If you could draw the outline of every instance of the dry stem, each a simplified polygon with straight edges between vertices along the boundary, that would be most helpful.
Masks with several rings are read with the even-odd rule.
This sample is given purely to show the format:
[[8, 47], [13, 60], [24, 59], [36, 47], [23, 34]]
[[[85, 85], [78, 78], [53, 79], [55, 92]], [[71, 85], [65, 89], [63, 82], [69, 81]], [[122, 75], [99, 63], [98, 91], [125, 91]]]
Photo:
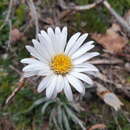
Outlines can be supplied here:
[[14, 90], [8, 98], [6, 99], [5, 104], [7, 105], [12, 98], [17, 94], [17, 92], [21, 90], [21, 89], [24, 85], [24, 80], [25, 80], [23, 76], [22, 75], [18, 83], [18, 87], [14, 89]]
[[31, 11], [33, 19], [34, 19], [36, 30], [36, 36], [37, 38], [37, 34], [39, 33], [39, 27], [38, 16], [35, 5], [34, 6], [33, 0], [29, 0], [27, 1]]

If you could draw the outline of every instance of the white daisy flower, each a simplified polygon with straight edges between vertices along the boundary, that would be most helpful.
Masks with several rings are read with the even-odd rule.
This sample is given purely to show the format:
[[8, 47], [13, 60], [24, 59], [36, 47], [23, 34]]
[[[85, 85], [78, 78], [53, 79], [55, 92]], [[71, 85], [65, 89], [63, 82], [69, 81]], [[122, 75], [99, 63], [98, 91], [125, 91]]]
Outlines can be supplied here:
[[96, 56], [100, 54], [97, 52], [87, 52], [90, 50], [94, 47], [93, 43], [95, 42], [91, 41], [87, 42], [84, 43], [88, 35], [87, 33], [81, 35], [81, 33], [79, 32], [75, 34], [67, 41], [67, 27], [64, 27], [61, 31], [59, 27], [56, 27], [54, 32], [52, 28], [48, 28], [46, 33], [44, 30], [38, 35], [38, 40], [33, 39], [32, 41], [34, 46], [35, 47], [29, 46], [27, 44], [26, 48], [33, 57], [34, 58], [26, 58], [21, 60], [22, 63], [29, 64], [23, 68], [25, 78], [26, 77], [35, 76], [33, 75], [43, 76], [43, 78], [38, 87], [37, 90], [39, 93], [46, 89], [46, 96], [49, 98], [54, 98], [58, 95], [57, 94], [64, 90], [66, 97], [71, 101], [73, 100], [73, 96], [71, 86], [75, 88], [79, 93], [84, 94], [85, 92], [85, 88], [83, 84], [84, 82], [90, 85], [94, 84], [93, 83], [91, 79], [86, 75], [92, 72], [98, 72], [98, 69], [93, 65], [88, 62], [87, 61]]

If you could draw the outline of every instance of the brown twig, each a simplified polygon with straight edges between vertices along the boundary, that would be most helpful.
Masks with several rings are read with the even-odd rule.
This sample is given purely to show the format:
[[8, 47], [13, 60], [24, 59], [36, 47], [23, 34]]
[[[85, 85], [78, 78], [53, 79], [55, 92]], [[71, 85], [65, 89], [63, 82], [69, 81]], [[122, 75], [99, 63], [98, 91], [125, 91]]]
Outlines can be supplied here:
[[[9, 67], [16, 72], [22, 77], [23, 73], [13, 66], [11, 64]], [[30, 78], [26, 78], [26, 80], [30, 83], [35, 85], [36, 83], [32, 80]]]
[[0, 30], [8, 23], [9, 23], [10, 16], [13, 4], [13, 0], [10, 0], [10, 2], [8, 8], [7, 14], [5, 20], [5, 22], [0, 26]]
[[90, 61], [88, 62], [92, 64], [97, 64], [95, 65], [100, 64], [112, 64], [110, 65], [115, 64], [123, 64], [124, 62], [122, 60], [118, 59], [111, 60], [103, 59], [99, 59]]
[[11, 99], [12, 101], [12, 99], [17, 93], [17, 92], [21, 90], [21, 89], [24, 85], [24, 83], [25, 79], [22, 75], [18, 83], [18, 87], [14, 89], [14, 90], [8, 98], [6, 99], [5, 104], [7, 105], [8, 104]]
[[130, 98], [130, 92], [128, 91], [130, 91], [129, 87], [123, 87], [123, 85], [118, 83], [118, 84], [113, 81], [108, 79], [104, 74], [100, 73], [98, 73], [95, 77], [106, 83], [108, 83], [115, 86], [117, 90], [120, 90], [126, 97]]
[[13, 4], [13, 0], [10, 0], [10, 1], [7, 14], [5, 20], [7, 22], [8, 22], [11, 12]]
[[94, 3], [81, 6], [76, 6], [72, 7], [72, 9], [81, 11], [82, 10], [88, 10], [95, 7], [103, 2], [105, 0], [96, 0]]
[[21, 72], [15, 67], [11, 65], [9, 67], [16, 72], [21, 76], [22, 74], [22, 72]]
[[58, 2], [61, 8], [65, 10], [78, 10], [76, 11], [84, 10], [88, 10], [95, 7], [103, 2], [105, 0], [96, 0], [94, 3], [81, 6], [71, 6], [73, 7], [69, 6], [71, 7], [66, 6], [65, 2], [63, 1], [65, 0], [58, 0]]
[[90, 130], [101, 129], [105, 129], [106, 127], [106, 125], [104, 124], [97, 124], [93, 125], [89, 128], [87, 129]]
[[11, 37], [12, 25], [12, 21], [10, 20], [8, 20], [9, 28], [9, 39], [7, 43], [8, 47], [7, 45], [7, 49], [11, 48], [11, 39], [12, 41]]
[[24, 86], [25, 80], [29, 81], [30, 83], [35, 84], [32, 80], [28, 78], [29, 79], [25, 79], [22, 72], [21, 72], [16, 68], [14, 66], [10, 65], [9, 67], [20, 75], [21, 77], [18, 83], [18, 87], [14, 89], [12, 93], [8, 96], [5, 102], [5, 105], [7, 105], [16, 95]]
[[36, 30], [36, 36], [37, 38], [37, 34], [39, 33], [39, 27], [38, 16], [35, 5], [34, 6], [33, 0], [27, 0], [27, 2], [30, 8], [32, 15], [33, 20], [34, 19]]

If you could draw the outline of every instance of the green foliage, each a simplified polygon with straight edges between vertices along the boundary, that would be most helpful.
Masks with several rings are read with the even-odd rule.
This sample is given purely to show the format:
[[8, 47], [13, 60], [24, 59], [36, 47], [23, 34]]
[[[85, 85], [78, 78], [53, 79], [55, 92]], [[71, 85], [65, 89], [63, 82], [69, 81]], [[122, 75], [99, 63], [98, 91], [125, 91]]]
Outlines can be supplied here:
[[130, 5], [130, 1], [128, 0], [117, 0], [119, 1], [115, 0], [109, 0], [109, 1], [114, 9], [121, 15], [125, 15], [123, 14], [129, 9]]
[[89, 3], [93, 1], [91, 0], [81, 0], [83, 1], [79, 0], [75, 0], [75, 3], [82, 5], [88, 4]]
[[41, 106], [41, 112], [44, 116], [45, 118], [45, 115], [49, 115], [47, 116], [49, 119], [49, 127], [53, 129], [54, 127], [54, 125], [57, 130], [65, 130], [63, 129], [71, 130], [72, 128], [71, 124], [70, 126], [70, 121], [72, 121], [77, 124], [75, 128], [75, 130], [77, 129], [78, 125], [83, 129], [81, 130], [85, 130], [85, 128], [82, 121], [78, 118], [77, 114], [79, 113], [79, 110], [77, 111], [78, 106], [76, 104], [69, 102], [69, 103], [65, 101], [60, 100], [59, 98], [52, 100], [50, 100], [46, 98], [41, 98], [37, 100], [32, 104], [32, 106], [24, 113], [28, 113]]
[[16, 14], [15, 20], [15, 24], [16, 26], [20, 26], [20, 25], [24, 24], [26, 17], [26, 10], [27, 6], [24, 4], [20, 4], [17, 8], [15, 12], [16, 13], [15, 16]]
[[7, 41], [9, 32], [9, 26], [7, 25], [6, 24], [4, 20], [5, 20], [5, 17], [7, 13], [8, 4], [8, 0], [0, 0], [0, 46], [4, 44], [5, 46], [5, 41]]
[[4, 18], [5, 14], [5, 12], [3, 12], [7, 9], [8, 5], [8, 0], [0, 0], [0, 20], [2, 20]]
[[[75, 17], [76, 24], [77, 24], [76, 26], [80, 28], [84, 28], [87, 32], [94, 32], [96, 29], [96, 32], [105, 32], [106, 28], [107, 28], [107, 24], [105, 22], [107, 21], [103, 18], [106, 16], [101, 15], [103, 16], [100, 16], [98, 10], [93, 9], [95, 10], [84, 11], [81, 13], [77, 13]], [[86, 26], [82, 26], [82, 21], [85, 25]]]
[[[5, 46], [6, 45], [7, 47], [7, 42], [5, 42], [9, 40], [9, 27], [10, 26], [6, 25], [1, 29], [3, 30], [0, 30], [0, 47], [1, 45]], [[4, 25], [4, 21], [0, 21], [0, 27]]]
[[114, 120], [109, 122], [108, 127], [108, 129], [113, 130], [122, 128], [120, 129], [122, 130], [129, 130], [130, 128], [129, 120], [127, 119], [126, 115], [123, 114], [126, 112], [120, 111], [118, 112], [112, 112], [113, 114]]

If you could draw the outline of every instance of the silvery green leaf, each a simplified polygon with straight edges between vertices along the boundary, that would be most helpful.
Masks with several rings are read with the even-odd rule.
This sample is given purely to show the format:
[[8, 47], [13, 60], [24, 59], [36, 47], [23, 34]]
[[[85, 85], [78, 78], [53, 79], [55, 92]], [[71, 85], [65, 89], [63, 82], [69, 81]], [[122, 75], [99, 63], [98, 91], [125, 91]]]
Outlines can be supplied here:
[[42, 114], [44, 114], [46, 110], [46, 109], [48, 106], [49, 105], [52, 103], [54, 103], [54, 100], [49, 100], [51, 101], [46, 102], [43, 106], [41, 110]]
[[68, 119], [64, 111], [63, 111], [62, 115], [63, 113], [63, 117], [64, 125], [66, 130], [71, 130]]
[[32, 106], [26, 111], [29, 112], [30, 111], [41, 104], [47, 101], [49, 99], [45, 98], [41, 98], [37, 100], [32, 104]]
[[80, 109], [78, 105], [79, 104], [71, 103], [70, 102], [69, 106], [72, 107], [73, 110], [77, 112], [80, 112]]
[[53, 122], [52, 123], [53, 119], [55, 108], [53, 108], [50, 113], [49, 120], [49, 126], [51, 126], [51, 125]]
[[66, 106], [65, 105], [66, 114], [67, 112], [68, 116], [70, 116], [73, 121], [78, 124], [79, 124], [82, 129], [82, 130], [86, 130], [86, 129], [83, 125], [83, 123], [75, 114], [71, 109]]
[[56, 129], [57, 130], [61, 130], [60, 127], [59, 127], [55, 116], [53, 116], [53, 121], [55, 125]]
[[63, 130], [63, 114], [62, 116], [63, 110], [62, 111], [63, 107], [62, 109], [60, 104], [57, 108], [58, 116], [58, 123], [61, 128], [61, 130]]

